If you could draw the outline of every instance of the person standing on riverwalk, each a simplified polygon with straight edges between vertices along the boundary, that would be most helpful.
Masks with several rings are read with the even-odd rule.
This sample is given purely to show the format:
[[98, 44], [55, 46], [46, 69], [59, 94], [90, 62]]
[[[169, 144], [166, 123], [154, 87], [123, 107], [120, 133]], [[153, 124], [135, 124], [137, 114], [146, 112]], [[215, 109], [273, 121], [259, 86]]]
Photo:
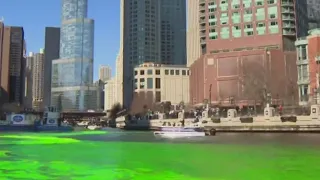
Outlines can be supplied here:
[[278, 108], [279, 113], [280, 117], [282, 115], [283, 107], [281, 104]]

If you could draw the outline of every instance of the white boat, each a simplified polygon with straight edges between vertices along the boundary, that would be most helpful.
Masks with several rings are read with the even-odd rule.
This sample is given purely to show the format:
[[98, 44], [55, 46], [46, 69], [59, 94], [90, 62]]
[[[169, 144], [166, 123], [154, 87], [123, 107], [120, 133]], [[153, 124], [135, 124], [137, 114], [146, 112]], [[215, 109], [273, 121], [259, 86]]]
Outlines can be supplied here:
[[169, 129], [171, 128], [166, 127], [165, 129], [162, 129], [162, 131], [155, 131], [154, 134], [156, 136], [164, 137], [169, 138], [174, 138], [191, 137], [201, 137], [206, 136], [206, 134], [203, 129], [199, 128], [192, 128], [176, 127]]
[[87, 126], [87, 129], [92, 130], [98, 130], [102, 129], [102, 127], [97, 125], [91, 125]]
[[89, 122], [90, 121], [81, 121], [83, 122], [78, 122], [77, 125], [80, 126], [88, 126]]

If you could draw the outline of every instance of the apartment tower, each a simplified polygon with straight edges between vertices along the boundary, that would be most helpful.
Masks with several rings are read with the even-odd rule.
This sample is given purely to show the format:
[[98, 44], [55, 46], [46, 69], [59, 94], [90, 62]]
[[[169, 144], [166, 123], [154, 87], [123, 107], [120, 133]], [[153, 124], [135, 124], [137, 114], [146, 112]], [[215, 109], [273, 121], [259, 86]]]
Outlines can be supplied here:
[[109, 66], [100, 65], [99, 70], [99, 80], [103, 81], [104, 82], [105, 82], [110, 79], [112, 74], [111, 71], [111, 67]]
[[36, 110], [43, 110], [44, 108], [43, 100], [44, 96], [44, 84], [45, 86], [44, 77], [44, 72], [45, 74], [44, 68], [45, 60], [44, 49], [40, 49], [40, 52], [35, 54], [31, 53], [28, 55], [32, 55], [28, 57], [28, 65], [31, 66], [31, 71], [30, 75], [31, 75], [32, 93], [32, 108]]
[[[191, 93], [190, 97], [193, 104], [201, 103], [207, 100], [211, 103], [229, 105], [236, 103], [240, 106], [245, 105], [252, 105], [258, 101], [261, 104], [262, 99], [271, 96], [270, 99], [277, 100], [282, 103], [292, 103], [297, 95], [296, 90], [296, 58], [294, 42], [298, 32], [302, 35], [307, 33], [307, 27], [303, 27], [304, 21], [296, 17], [297, 11], [295, 2], [290, 0], [200, 0], [198, 5], [199, 9], [198, 23], [192, 26], [199, 26], [201, 57], [192, 64], [191, 68], [190, 85]], [[305, 9], [300, 9], [300, 11], [305, 11]], [[195, 20], [189, 23], [196, 22]]]
[[121, 30], [120, 54], [123, 59], [123, 83], [124, 87], [123, 98], [125, 106], [130, 107], [133, 96], [134, 67], [145, 62], [151, 62], [165, 64], [171, 64], [186, 65], [186, 0], [146, 0], [142, 1], [138, 0], [121, 0]]
[[188, 11], [187, 12], [188, 25], [187, 32], [187, 65], [188, 67], [201, 56], [200, 40], [199, 12], [200, 14], [199, 4], [200, 0], [187, 0]]

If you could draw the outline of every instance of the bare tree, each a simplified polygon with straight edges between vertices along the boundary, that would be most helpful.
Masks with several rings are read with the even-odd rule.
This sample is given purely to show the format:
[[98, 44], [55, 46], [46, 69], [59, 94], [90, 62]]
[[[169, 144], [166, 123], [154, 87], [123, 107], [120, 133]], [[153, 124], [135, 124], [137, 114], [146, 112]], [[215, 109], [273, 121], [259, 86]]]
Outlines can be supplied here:
[[123, 110], [123, 108], [120, 103], [117, 103], [113, 105], [110, 111], [109, 117], [108, 118], [112, 120], [116, 119], [117, 118], [117, 114], [121, 111]]
[[9, 112], [18, 113], [22, 111], [23, 109], [23, 107], [18, 103], [4, 103], [2, 106], [2, 111], [5, 112]]
[[243, 97], [244, 99], [252, 102], [253, 101], [255, 108], [256, 109], [257, 102], [261, 102], [259, 103], [264, 104], [266, 103], [266, 96], [269, 91], [268, 87], [268, 83], [267, 79], [268, 75], [266, 68], [260, 61], [251, 61], [247, 60], [249, 61], [244, 61], [242, 69], [242, 76], [240, 80], [242, 87]]
[[152, 108], [154, 103], [154, 99], [153, 92], [138, 92], [140, 93], [135, 93], [133, 99], [130, 110], [131, 115], [132, 114], [145, 114], [148, 110]]

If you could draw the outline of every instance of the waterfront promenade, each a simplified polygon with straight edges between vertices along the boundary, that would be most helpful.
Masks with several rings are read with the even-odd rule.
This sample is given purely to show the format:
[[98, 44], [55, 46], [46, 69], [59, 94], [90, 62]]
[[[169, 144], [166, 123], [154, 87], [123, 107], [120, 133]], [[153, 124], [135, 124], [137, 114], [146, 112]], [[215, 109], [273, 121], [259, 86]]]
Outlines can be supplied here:
[[[265, 111], [264, 116], [249, 116], [237, 117], [235, 110], [230, 110], [227, 117], [208, 117], [208, 113], [205, 111], [203, 112], [201, 117], [198, 118], [199, 122], [198, 123], [199, 126], [207, 128], [215, 128], [219, 132], [320, 132], [320, 110], [319, 106], [311, 106], [311, 115], [299, 116], [294, 115], [276, 116], [274, 114], [274, 109], [269, 109], [269, 111]], [[122, 127], [126, 126], [135, 127], [148, 126], [152, 129], [156, 129], [164, 124], [170, 123], [173, 124], [175, 123], [177, 126], [181, 126], [181, 122], [184, 118], [185, 123], [185, 127], [195, 123], [195, 118], [189, 118], [185, 119], [182, 114], [179, 114], [179, 118], [173, 119], [166, 119], [162, 118], [151, 120], [139, 120], [132, 124], [130, 121], [125, 121], [123, 117], [117, 119], [117, 127]]]

